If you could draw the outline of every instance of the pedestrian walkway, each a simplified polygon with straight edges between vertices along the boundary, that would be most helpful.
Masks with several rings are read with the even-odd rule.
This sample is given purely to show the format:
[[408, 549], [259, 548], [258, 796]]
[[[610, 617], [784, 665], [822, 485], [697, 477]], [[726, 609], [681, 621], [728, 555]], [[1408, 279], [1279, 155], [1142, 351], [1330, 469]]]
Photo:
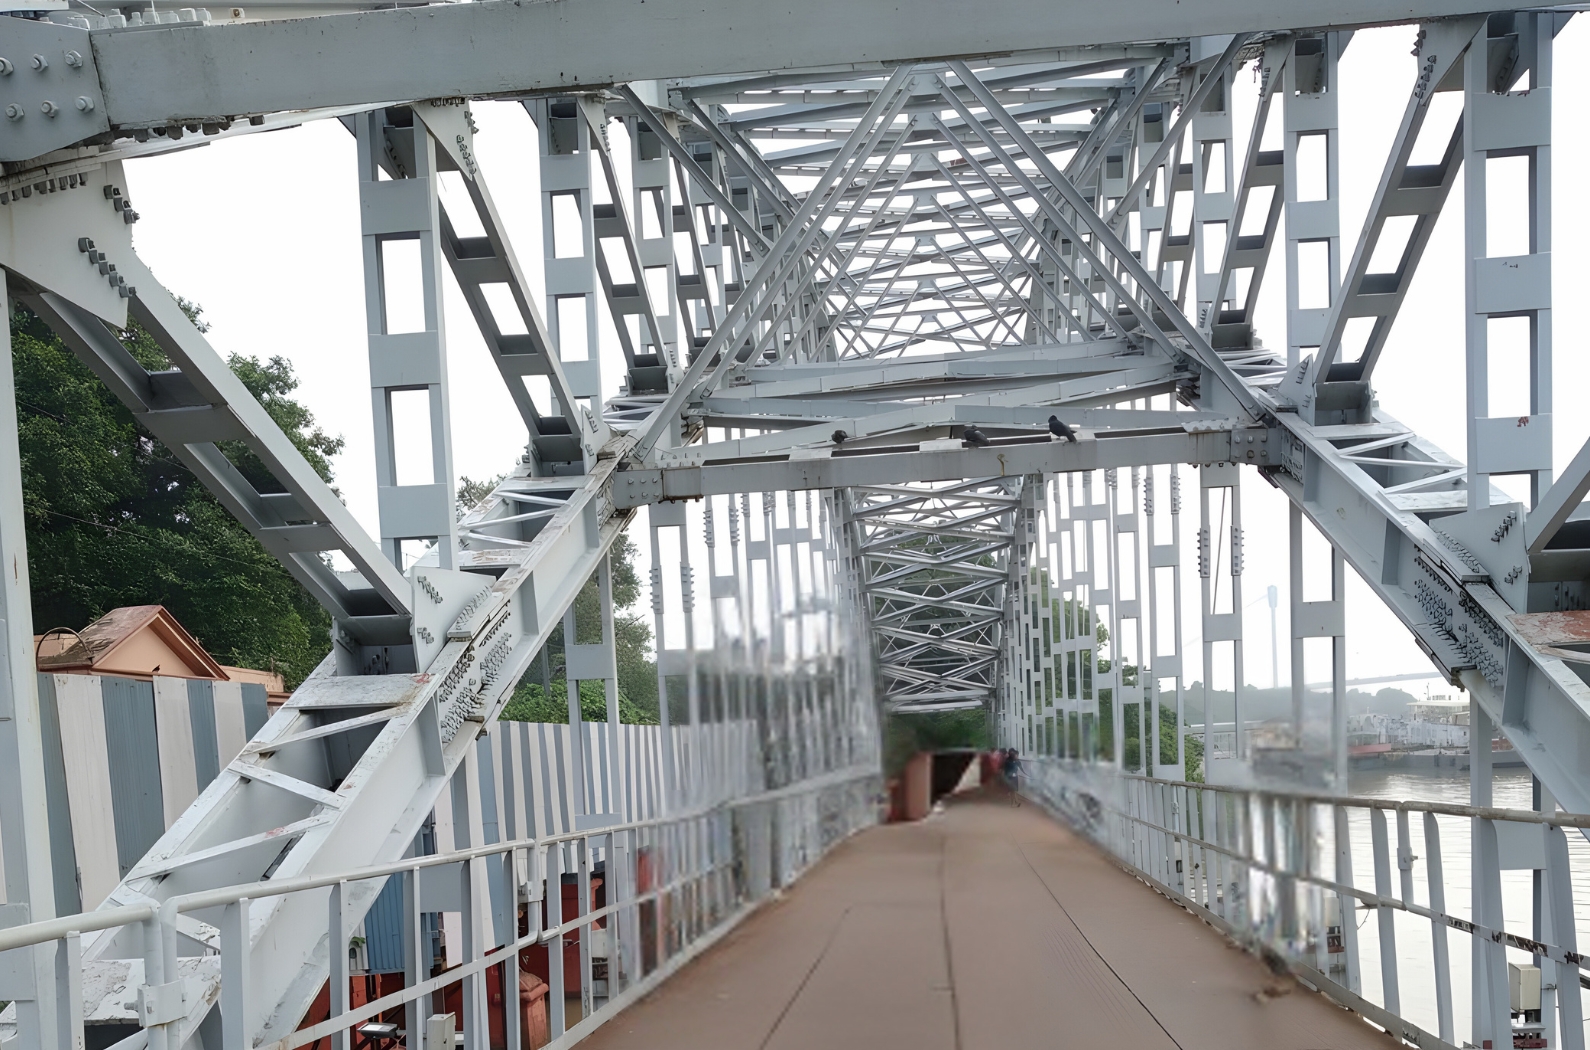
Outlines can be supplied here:
[[1393, 1040], [1289, 978], [1279, 983], [1266, 967], [1189, 913], [1143, 885], [1030, 803], [1017, 809], [988, 796], [972, 795], [925, 822], [871, 828], [836, 849], [780, 899], [765, 907], [643, 1001], [618, 1015], [582, 1044], [591, 1050], [1024, 1050], [1071, 1047], [1128, 1050], [1339, 1050], [1395, 1047]]

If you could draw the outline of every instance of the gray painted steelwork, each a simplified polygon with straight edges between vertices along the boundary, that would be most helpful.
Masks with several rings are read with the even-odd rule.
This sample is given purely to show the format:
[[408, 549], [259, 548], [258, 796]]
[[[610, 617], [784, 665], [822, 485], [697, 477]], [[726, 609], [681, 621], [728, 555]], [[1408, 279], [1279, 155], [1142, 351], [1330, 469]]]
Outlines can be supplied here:
[[[1571, 14], [1449, 2], [1272, 4], [926, 7], [817, 6], [545, 4], [493, 1], [283, 19], [234, 17], [125, 28], [99, 11], [0, 31], [0, 52], [72, 32], [89, 107], [38, 130], [45, 81], [18, 67], [3, 86], [22, 108], [0, 132], [0, 256], [12, 293], [36, 310], [334, 616], [334, 652], [274, 717], [249, 692], [248, 746], [130, 869], [105, 906], [122, 919], [77, 920], [89, 974], [137, 962], [149, 1046], [208, 1043], [216, 1004], [227, 1046], [289, 1033], [329, 975], [334, 1014], [346, 1009], [344, 940], [385, 879], [342, 876], [405, 857], [444, 792], [460, 843], [489, 850], [444, 876], [466, 922], [464, 1037], [484, 1045], [484, 960], [504, 934], [506, 894], [610, 865], [610, 893], [638, 903], [654, 857], [712, 902], [733, 854], [756, 898], [824, 849], [824, 784], [878, 762], [878, 715], [984, 708], [1000, 739], [1082, 778], [1132, 765], [1148, 777], [1127, 823], [1163, 837], [1195, 709], [1212, 783], [1283, 775], [1345, 790], [1346, 569], [1350, 564], [1473, 701], [1473, 732], [1499, 725], [1540, 780], [1543, 813], [1590, 811], [1590, 686], [1587, 682], [1590, 452], [1556, 477], [1551, 459], [1551, 42]], [[381, 511], [379, 537], [366, 536], [132, 254], [122, 162], [290, 122], [334, 117], [356, 131]], [[1255, 747], [1237, 688], [1227, 749], [1209, 696], [1186, 688], [1182, 514], [1196, 482], [1201, 677], [1218, 657], [1242, 669], [1243, 487], [1257, 473], [1289, 498], [1292, 580], [1303, 579], [1305, 520], [1329, 541], [1330, 598], [1290, 603], [1294, 709], [1279, 746]], [[1450, 457], [1378, 408], [1373, 370], [1460, 169], [1465, 173], [1466, 457]], [[1417, 74], [1352, 259], [1341, 257], [1338, 80], [1352, 27], [1415, 19]], [[440, 264], [451, 268], [511, 394], [527, 442], [494, 492], [455, 520], [448, 419], [471, 395], [447, 386]], [[608, 550], [639, 507], [647, 507], [663, 736], [681, 743], [638, 758], [624, 750]], [[467, 104], [477, 97], [521, 100], [537, 126], [548, 316], [541, 316], [485, 187]], [[544, 644], [561, 621], [573, 747], [540, 751], [542, 777], [523, 802], [480, 797], [478, 736], [520, 681], [555, 682]], [[1527, 317], [1532, 388], [1526, 416], [1494, 417], [1484, 395], [1490, 318]], [[1527, 253], [1491, 258], [1484, 165], [1527, 157]], [[392, 238], [419, 240], [425, 269], [422, 333], [388, 331], [382, 246]], [[431, 483], [399, 485], [387, 405], [423, 390], [432, 420]], [[425, 879], [407, 872], [380, 907], [417, 985]], [[1479, 951], [1472, 1041], [1508, 1039], [1503, 952]], [[1500, 839], [1477, 824], [1473, 915], [1500, 930]], [[1438, 164], [1410, 163], [1435, 95], [1462, 98], [1464, 117]], [[634, 926], [612, 923], [610, 1005], [646, 986]], [[1329, 721], [1307, 722], [1302, 654], [1308, 639], [1331, 639]], [[175, 367], [152, 375], [128, 361], [114, 333], [131, 315], [155, 333]], [[1261, 72], [1251, 149], [1237, 158], [1233, 100], [1248, 61]], [[203, 923], [183, 907], [266, 874], [295, 890], [251, 903], [230, 890]], [[461, 236], [437, 189], [456, 170], [486, 236]], [[605, 405], [597, 318], [610, 315], [627, 373]], [[1296, 920], [1272, 949], [1298, 957], [1328, 939], [1324, 911]], [[221, 450], [237, 439], [265, 460], [283, 492], [244, 482]], [[1254, 331], [1257, 287], [1285, 281], [1286, 332]], [[608, 835], [649, 782], [661, 784], [662, 823]], [[533, 815], [576, 837], [489, 852]], [[1384, 1012], [1398, 1022], [1394, 926], [1381, 915]], [[1196, 848], [1225, 848], [1246, 833], [1229, 798]], [[1553, 928], [1546, 983], [1578, 988], [1563, 929]], [[601, 615], [596, 637], [577, 639], [572, 604], [589, 583]], [[1327, 306], [1305, 305], [1301, 257], [1320, 251]], [[578, 953], [585, 1012], [596, 1023], [595, 956], [588, 937]], [[1577, 997], [1563, 993], [1545, 1011], [1578, 1046]], [[563, 1045], [589, 1028], [567, 1025], [560, 967], [548, 1007]], [[1324, 198], [1304, 199], [1304, 162], [1322, 144]], [[607, 723], [582, 722], [580, 682], [601, 688]], [[1571, 910], [1572, 890], [1541, 856], [1543, 893]], [[1371, 272], [1382, 239], [1408, 237], [1395, 271]], [[1510, 503], [1489, 477], [1528, 474], [1530, 499]], [[1343, 996], [1359, 996], [1356, 936], [1347, 930]], [[5, 816], [36, 842], [47, 829], [39, 806]], [[47, 997], [39, 990], [16, 1013], [31, 1039]], [[1278, 107], [1283, 148], [1262, 150], [1259, 131]], [[629, 138], [629, 172], [609, 139], [618, 124]], [[1333, 886], [1352, 887], [1351, 858], [1338, 857]], [[1420, 1045], [1452, 1044], [1446, 1017]], [[730, 776], [750, 759], [761, 772], [756, 786]], [[224, 957], [182, 954], [208, 936]], [[696, 933], [733, 920], [709, 906]], [[126, 922], [171, 933], [169, 950]], [[186, 967], [205, 991], [183, 1000]]]

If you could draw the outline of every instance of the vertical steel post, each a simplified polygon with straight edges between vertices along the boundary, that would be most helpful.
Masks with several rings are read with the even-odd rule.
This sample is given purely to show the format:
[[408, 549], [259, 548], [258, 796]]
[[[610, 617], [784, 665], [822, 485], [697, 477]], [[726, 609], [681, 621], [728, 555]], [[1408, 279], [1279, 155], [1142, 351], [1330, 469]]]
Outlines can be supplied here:
[[[1244, 682], [1241, 579], [1243, 567], [1243, 535], [1241, 522], [1240, 469], [1235, 463], [1203, 465], [1200, 469], [1200, 513], [1199, 558], [1204, 665], [1203, 676], [1205, 742], [1204, 767], [1208, 778], [1213, 768], [1213, 718], [1211, 692], [1214, 646], [1215, 642], [1229, 642], [1232, 647], [1233, 684], [1233, 737], [1232, 760], [1241, 761], [1247, 758], [1242, 717]], [[1227, 575], [1231, 597], [1231, 613], [1217, 613], [1219, 579], [1217, 575], [1221, 549], [1228, 551], [1229, 569]], [[1217, 529], [1211, 518], [1211, 489], [1229, 488], [1229, 519], [1225, 529]]]
[[[1201, 326], [1211, 314], [1217, 319], [1220, 304], [1213, 301], [1218, 289], [1226, 242], [1233, 233], [1235, 199], [1233, 151], [1234, 141], [1229, 98], [1233, 69], [1217, 61], [1207, 76], [1218, 77], [1221, 81], [1207, 96], [1192, 121], [1193, 175], [1193, 222], [1191, 230], [1194, 248], [1194, 278], [1191, 283], [1197, 304], [1196, 319]], [[1211, 227], [1219, 227], [1219, 246], [1213, 243], [1216, 234]]]
[[[1517, 13], [1488, 18], [1464, 57], [1464, 162], [1468, 507], [1475, 510], [1491, 505], [1490, 474], [1528, 474], [1531, 506], [1552, 482], [1552, 372], [1550, 175], [1552, 14]], [[1528, 318], [1529, 405], [1526, 412], [1494, 416], [1489, 402], [1491, 319]], [[1524, 254], [1497, 256], [1489, 243], [1489, 161], [1527, 157], [1528, 243]], [[1515, 76], [1527, 82], [1513, 92]]]
[[[5, 904], [0, 904], [0, 929], [55, 918], [55, 898], [43, 758], [43, 732], [37, 688], [10, 328], [11, 311], [4, 273], [0, 274], [0, 441], [0, 562], [9, 567], [0, 583], [0, 751], [0, 834], [3, 838]], [[71, 1034], [62, 1030], [67, 1005], [57, 985], [55, 941], [8, 953], [17, 962], [0, 965], [0, 998], [16, 1003], [19, 1040], [23, 1046], [54, 1047]]]
[[[1155, 522], [1160, 509], [1156, 500], [1155, 468], [1149, 468], [1145, 478], [1144, 501], [1148, 575], [1149, 641], [1142, 674], [1152, 686], [1152, 719], [1156, 761], [1149, 771], [1154, 775], [1180, 780], [1185, 778], [1185, 746], [1182, 704], [1183, 700], [1180, 589], [1180, 493], [1179, 476], [1173, 464], [1169, 475], [1171, 543], [1157, 543]], [[1158, 682], [1168, 678], [1174, 681], [1174, 763], [1165, 763], [1158, 742], [1162, 713], [1163, 694]], [[1171, 628], [1168, 639], [1161, 637], [1160, 623], [1162, 603], [1168, 603], [1171, 610]], [[1169, 568], [1171, 576], [1171, 594], [1161, 595], [1159, 581], [1161, 568]]]
[[[641, 120], [625, 121], [631, 136], [631, 161], [635, 249], [644, 271], [662, 270], [663, 296], [648, 295], [659, 331], [649, 334], [660, 363], [676, 380], [682, 365], [678, 353], [679, 336], [678, 267], [674, 249], [674, 196], [671, 176], [672, 164], [656, 132]], [[635, 274], [637, 282], [649, 285], [647, 272]], [[649, 235], [648, 215], [656, 222], [656, 234]], [[659, 117], [671, 124], [678, 119], [671, 114], [663, 114]], [[664, 129], [671, 134], [675, 133], [676, 126]]]
[[[601, 295], [596, 270], [597, 245], [593, 207], [594, 184], [592, 162], [594, 151], [590, 130], [575, 98], [558, 96], [525, 103], [538, 129], [540, 163], [546, 321], [574, 398], [586, 409], [603, 397], [598, 322], [598, 300]], [[563, 331], [563, 300], [572, 300], [566, 318], [572, 322], [577, 313], [583, 320], [583, 340]], [[569, 222], [578, 222], [578, 231], [569, 231]], [[575, 236], [558, 237], [560, 231]]]
[[[1284, 166], [1283, 183], [1285, 192], [1287, 303], [1287, 368], [1295, 369], [1305, 352], [1318, 353], [1332, 300], [1339, 294], [1341, 263], [1339, 212], [1339, 159], [1337, 62], [1341, 51], [1341, 34], [1334, 33], [1294, 40], [1283, 72]], [[1304, 307], [1300, 279], [1300, 257], [1303, 244], [1322, 244], [1326, 247], [1325, 302]], [[1300, 153], [1306, 138], [1323, 137], [1325, 197], [1303, 200], [1299, 191]]]
[[[433, 540], [441, 569], [455, 568], [456, 534], [446, 344], [442, 294], [443, 259], [439, 219], [437, 145], [423, 122], [415, 115], [409, 128], [387, 125], [387, 110], [379, 109], [356, 117], [366, 309], [381, 541], [385, 554], [402, 570], [404, 540]], [[393, 395], [422, 390], [427, 395], [431, 447], [430, 482], [419, 483], [400, 476], [396, 445], [398, 434], [393, 412]], [[393, 332], [392, 313], [401, 288], [388, 270], [387, 247], [392, 243], [417, 240], [423, 329], [411, 332]], [[380, 179], [384, 167], [406, 177]]]
[[1108, 607], [1111, 657], [1110, 669], [1105, 679], [1111, 692], [1113, 761], [1118, 770], [1124, 768], [1125, 740], [1125, 697], [1123, 687], [1122, 658], [1120, 562], [1118, 548], [1118, 516], [1119, 480], [1117, 470], [1107, 468], [1104, 472], [1105, 486], [1105, 535], [1107, 547], [1104, 560], [1108, 573], [1109, 587], [1104, 597]]

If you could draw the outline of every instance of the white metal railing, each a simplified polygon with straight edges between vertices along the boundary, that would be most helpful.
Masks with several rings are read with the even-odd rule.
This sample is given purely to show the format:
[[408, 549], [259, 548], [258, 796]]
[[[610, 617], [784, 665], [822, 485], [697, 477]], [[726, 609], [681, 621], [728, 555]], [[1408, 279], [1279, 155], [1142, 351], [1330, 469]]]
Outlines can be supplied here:
[[[1030, 764], [1029, 790], [1036, 798], [1160, 891], [1223, 931], [1404, 1041], [1426, 1048], [1456, 1047], [1453, 960], [1447, 938], [1450, 930], [1470, 937], [1472, 1042], [1460, 1045], [1585, 1048], [1581, 987], [1586, 960], [1578, 951], [1569, 829], [1590, 830], [1590, 815], [1291, 792], [1156, 779], [1070, 761], [1038, 760]], [[1503, 872], [1536, 871], [1533, 938], [1508, 929], [1503, 907]], [[1442, 817], [1450, 834], [1468, 821], [1473, 843], [1462, 872], [1447, 866], [1442, 846]], [[1455, 873], [1472, 873], [1472, 905], [1467, 915], [1445, 895]], [[1398, 938], [1423, 941], [1428, 923], [1428, 968], [1413, 974], [1407, 950], [1399, 955]], [[1354, 855], [1362, 861], [1366, 823], [1373, 890], [1355, 880]], [[1539, 968], [1539, 1001], [1529, 997], [1530, 964]], [[1434, 992], [1402, 998], [1405, 984]], [[1509, 961], [1514, 982], [1523, 981], [1522, 1002], [1510, 985]], [[1415, 861], [1423, 860], [1423, 880], [1416, 880]], [[1415, 839], [1413, 816], [1423, 825]]]
[[[220, 966], [223, 1046], [291, 1050], [331, 1038], [334, 1050], [347, 1050], [350, 1030], [401, 1007], [405, 1016], [403, 1045], [418, 1050], [431, 994], [462, 983], [462, 1043], [469, 1050], [488, 1050], [493, 1010], [500, 1010], [503, 1039], [510, 1049], [522, 1046], [517, 990], [520, 951], [538, 945], [548, 946], [548, 1047], [570, 1046], [720, 937], [773, 889], [788, 884], [835, 843], [878, 819], [881, 779], [876, 766], [846, 768], [771, 791], [660, 817], [511, 841], [329, 874], [265, 881], [175, 896], [159, 904], [112, 907], [0, 930], [0, 967], [8, 962], [4, 953], [56, 941], [74, 1046], [83, 1046], [81, 934], [121, 928], [137, 931], [144, 976], [138, 994], [139, 1032], [118, 1042], [113, 1050], [178, 1050], [190, 1033], [180, 1031], [196, 968]], [[329, 1018], [290, 1032], [251, 1032], [248, 1025], [250, 914], [282, 897], [317, 892], [325, 897], [331, 968]], [[348, 943], [358, 919], [346, 906], [352, 883], [402, 879], [404, 988], [351, 1009], [348, 1000]], [[422, 912], [460, 912], [464, 938], [462, 964], [432, 975], [421, 940]], [[568, 938], [578, 938], [581, 1018], [571, 1026], [565, 1013], [566, 976], [562, 953]], [[501, 1007], [487, 1003], [485, 973], [503, 966]], [[576, 875], [578, 890], [573, 914], [564, 914], [563, 877]], [[211, 944], [193, 937], [193, 918], [219, 931]], [[596, 908], [591, 881], [599, 864], [607, 902]], [[600, 995], [592, 967], [607, 963], [606, 995]], [[592, 930], [604, 931], [605, 957], [594, 953]], [[191, 958], [197, 945], [198, 961], [182, 967], [179, 954]]]

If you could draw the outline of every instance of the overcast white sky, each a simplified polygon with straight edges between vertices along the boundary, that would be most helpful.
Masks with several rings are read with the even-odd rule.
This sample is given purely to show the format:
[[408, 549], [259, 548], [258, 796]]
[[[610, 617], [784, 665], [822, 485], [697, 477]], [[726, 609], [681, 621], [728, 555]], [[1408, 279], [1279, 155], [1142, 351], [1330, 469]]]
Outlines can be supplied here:
[[[355, 516], [376, 533], [371, 423], [353, 137], [333, 120], [128, 163], [129, 194], [143, 217], [133, 230], [137, 250], [168, 289], [202, 305], [218, 351], [289, 358], [303, 382], [298, 393], [325, 429], [348, 443], [336, 464], [337, 482]], [[1440, 222], [1375, 376], [1382, 407], [1461, 459], [1464, 455], [1461, 182]], [[1342, 258], [1348, 259], [1414, 77], [1413, 25], [1358, 33], [1340, 64]], [[446, 309], [456, 472], [487, 478], [510, 469], [524, 442], [522, 426], [450, 277]], [[505, 102], [476, 104], [476, 152], [533, 286], [540, 285], [541, 227], [534, 126], [522, 108]], [[1250, 471], [1243, 486], [1247, 547], [1247, 681], [1264, 686], [1270, 681], [1268, 584], [1281, 588], [1280, 681], [1288, 680], [1286, 502]], [[1348, 574], [1349, 677], [1362, 678], [1430, 670], [1408, 633], [1357, 578]], [[1554, 242], [1571, 245], [1590, 217], [1572, 174], [1582, 169], [1585, 139], [1568, 128], [1590, 75], [1577, 63], [1556, 62], [1555, 143]], [[1585, 336], [1578, 327], [1560, 323], [1555, 329], [1556, 464], [1565, 464], [1590, 434], [1590, 412], [1576, 410], [1572, 392], [1586, 385]], [[1257, 319], [1259, 334], [1269, 345], [1284, 346], [1284, 290], [1279, 253], [1264, 287]], [[1235, 78], [1236, 158], [1243, 156], [1258, 86], [1251, 65]], [[1570, 303], [1586, 282], [1585, 262], [1575, 252], [1556, 255], [1555, 296]], [[1199, 677], [1196, 572], [1187, 570], [1188, 682]], [[1578, 18], [1557, 39], [1562, 54], [1574, 54], [1590, 23]], [[617, 357], [603, 369], [609, 393], [618, 391]], [[649, 563], [644, 517], [631, 531]]]

